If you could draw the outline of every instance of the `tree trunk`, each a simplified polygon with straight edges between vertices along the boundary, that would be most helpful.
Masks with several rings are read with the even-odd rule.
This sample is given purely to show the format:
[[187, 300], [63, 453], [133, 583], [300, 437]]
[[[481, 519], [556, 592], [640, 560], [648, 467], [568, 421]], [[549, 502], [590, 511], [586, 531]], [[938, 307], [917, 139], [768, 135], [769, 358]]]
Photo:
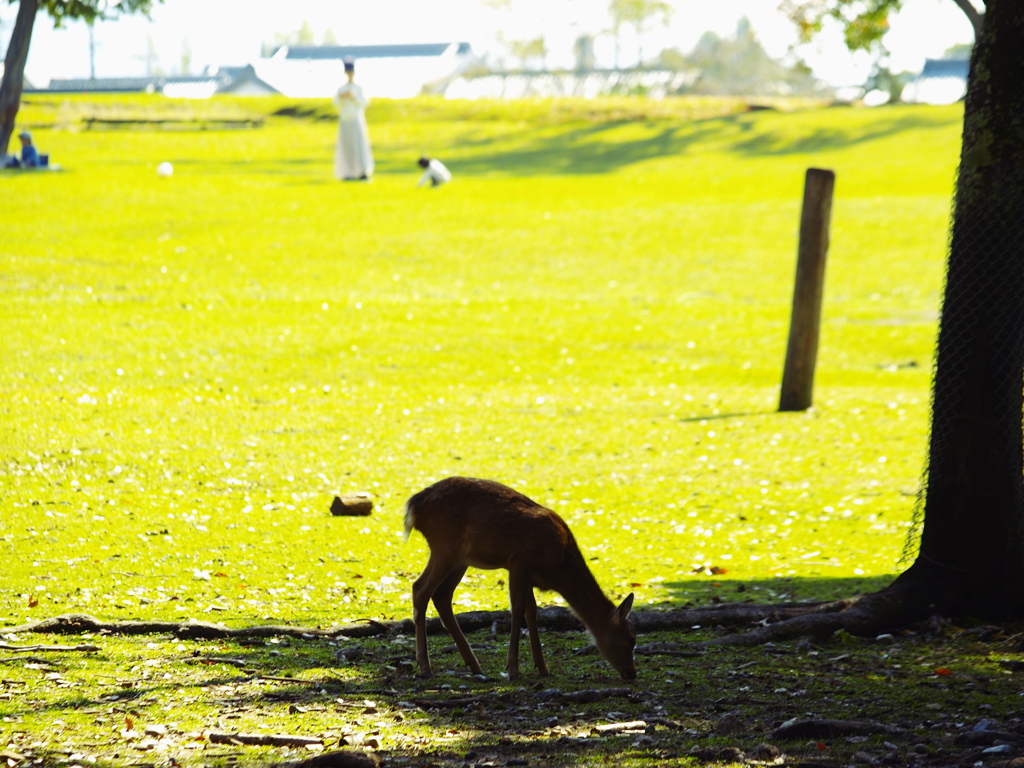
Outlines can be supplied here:
[[1024, 59], [1020, 54], [1024, 30], [1024, 3], [1019, 0], [989, 0], [984, 24], [972, 56], [965, 107], [963, 140], [935, 370], [929, 455], [923, 499], [920, 550], [916, 561], [887, 588], [832, 612], [825, 610], [767, 625], [748, 633], [717, 639], [715, 643], [749, 645], [798, 636], [828, 636], [841, 629], [860, 636], [890, 631], [937, 615], [997, 621], [1024, 619], [1024, 272], [1024, 119]]
[[932, 424], [924, 501], [920, 554], [911, 568], [892, 586], [914, 590], [928, 585], [934, 612], [996, 620], [1024, 617], [1024, 460], [1022, 422], [1024, 375], [1024, 119], [1024, 60], [1020, 55], [1024, 31], [1024, 4], [1016, 0], [989, 0], [985, 22], [972, 57], [965, 108], [963, 141], [933, 389]]
[[3, 77], [0, 83], [0, 156], [5, 155], [15, 127], [23, 86], [24, 74], [33, 28], [39, 5], [39, 0], [20, 0], [19, 10], [6, 55]]

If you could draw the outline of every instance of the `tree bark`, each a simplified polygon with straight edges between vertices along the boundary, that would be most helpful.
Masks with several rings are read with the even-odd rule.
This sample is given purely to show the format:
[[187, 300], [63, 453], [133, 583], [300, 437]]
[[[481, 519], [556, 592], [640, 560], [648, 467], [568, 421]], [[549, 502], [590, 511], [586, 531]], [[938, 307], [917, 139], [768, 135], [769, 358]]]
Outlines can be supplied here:
[[39, 6], [39, 0], [20, 0], [19, 9], [15, 24], [5, 58], [3, 78], [0, 82], [0, 156], [6, 155], [11, 137], [14, 131], [23, 88], [24, 72], [30, 45], [32, 33]]
[[973, 50], [965, 108], [963, 141], [933, 389], [932, 423], [924, 500], [920, 555], [893, 587], [932, 584], [933, 611], [949, 615], [970, 615], [994, 621], [1024, 617], [1024, 433], [1022, 427], [1024, 372], [1024, 120], [1024, 60], [1020, 55], [1024, 31], [1024, 5], [1016, 0], [989, 0], [985, 24]]

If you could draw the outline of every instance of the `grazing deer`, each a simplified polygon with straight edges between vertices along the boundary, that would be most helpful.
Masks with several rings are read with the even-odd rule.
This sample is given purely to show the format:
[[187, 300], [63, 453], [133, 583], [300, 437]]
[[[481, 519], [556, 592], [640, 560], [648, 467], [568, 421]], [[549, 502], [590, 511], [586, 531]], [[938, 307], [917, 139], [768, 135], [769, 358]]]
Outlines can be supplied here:
[[450, 477], [425, 488], [407, 500], [404, 525], [407, 539], [413, 528], [423, 533], [431, 550], [427, 565], [413, 587], [413, 616], [416, 633], [416, 656], [421, 676], [431, 676], [426, 633], [426, 608], [431, 598], [444, 627], [448, 630], [471, 672], [482, 675], [480, 666], [453, 614], [452, 596], [468, 567], [508, 570], [511, 611], [511, 638], [506, 668], [511, 679], [519, 678], [518, 646], [524, 618], [529, 631], [533, 661], [540, 675], [548, 675], [536, 622], [537, 609], [533, 588], [559, 592], [593, 636], [597, 649], [625, 680], [637, 678], [633, 655], [637, 632], [628, 617], [634, 600], [632, 592], [617, 608], [604, 594], [589, 569], [567, 524], [561, 517], [514, 490], [496, 482], [462, 477]]

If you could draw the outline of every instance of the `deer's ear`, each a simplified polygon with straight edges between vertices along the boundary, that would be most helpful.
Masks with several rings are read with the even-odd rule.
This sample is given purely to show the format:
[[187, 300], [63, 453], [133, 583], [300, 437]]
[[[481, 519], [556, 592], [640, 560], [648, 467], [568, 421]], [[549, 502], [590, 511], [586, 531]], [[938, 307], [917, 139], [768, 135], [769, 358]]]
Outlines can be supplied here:
[[616, 618], [621, 621], [626, 619], [630, 614], [633, 606], [634, 598], [634, 594], [630, 593], [615, 610]]

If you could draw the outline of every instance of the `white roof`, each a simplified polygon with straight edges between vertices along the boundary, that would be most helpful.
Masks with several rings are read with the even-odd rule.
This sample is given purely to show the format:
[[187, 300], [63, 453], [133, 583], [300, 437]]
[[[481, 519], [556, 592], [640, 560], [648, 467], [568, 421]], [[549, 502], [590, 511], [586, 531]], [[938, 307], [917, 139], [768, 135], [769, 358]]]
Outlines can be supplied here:
[[[409, 98], [421, 94], [425, 85], [452, 77], [459, 69], [461, 62], [458, 52], [458, 44], [450, 44], [442, 55], [361, 58], [356, 61], [356, 80], [369, 98]], [[275, 56], [258, 60], [252, 64], [258, 77], [286, 96], [297, 98], [331, 98], [340, 86], [346, 82], [343, 59], [290, 58], [279, 53]]]

